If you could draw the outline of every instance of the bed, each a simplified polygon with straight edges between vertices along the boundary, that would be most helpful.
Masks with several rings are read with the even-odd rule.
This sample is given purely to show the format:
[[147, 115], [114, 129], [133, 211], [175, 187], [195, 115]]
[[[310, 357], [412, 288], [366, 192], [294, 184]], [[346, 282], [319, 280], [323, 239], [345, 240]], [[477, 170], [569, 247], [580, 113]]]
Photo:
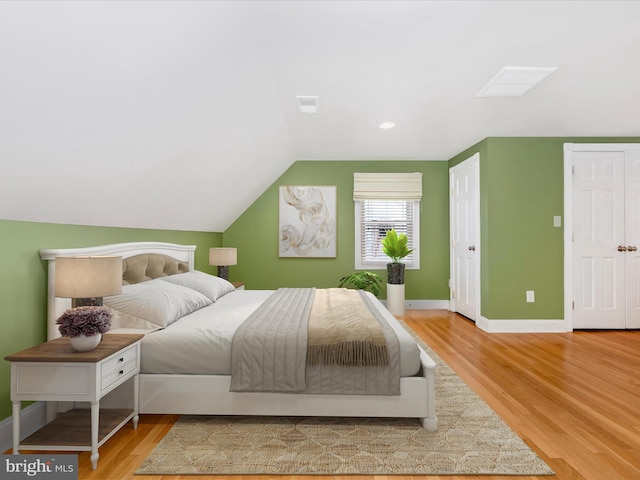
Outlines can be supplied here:
[[[123, 295], [105, 298], [105, 304], [114, 310], [112, 331], [120, 333], [133, 332], [146, 334], [141, 343], [141, 373], [139, 377], [139, 412], [143, 414], [175, 414], [297, 416], [390, 417], [418, 417], [424, 428], [433, 431], [437, 430], [434, 387], [435, 363], [378, 300], [370, 294], [362, 292], [363, 300], [370, 305], [377, 318], [382, 318], [386, 336], [391, 330], [398, 339], [399, 352], [392, 364], [401, 373], [395, 390], [386, 390], [378, 385], [389, 365], [368, 367], [315, 365], [306, 367], [309, 384], [304, 391], [245, 390], [232, 383], [230, 356], [234, 333], [276, 296], [279, 291], [256, 290], [237, 290], [221, 279], [194, 270], [195, 246], [155, 242], [137, 242], [69, 249], [42, 249], [40, 257], [48, 262], [48, 338], [60, 337], [55, 321], [70, 305], [70, 300], [55, 297], [55, 259], [59, 256], [115, 255], [123, 257]], [[199, 305], [183, 311], [183, 301], [170, 300], [167, 308], [157, 308], [160, 320], [149, 322], [144, 315], [133, 314], [124, 307], [130, 299], [152, 287], [174, 294], [174, 287], [180, 287], [179, 295], [189, 290], [186, 302]], [[139, 268], [149, 256], [164, 259], [160, 269]], [[206, 360], [194, 353], [199, 345], [207, 354]], [[198, 304], [201, 300], [194, 292], [213, 300], [203, 305]], [[302, 289], [284, 289], [295, 295]], [[327, 378], [331, 379], [333, 387], [327, 388]], [[346, 386], [340, 387], [342, 377]]]

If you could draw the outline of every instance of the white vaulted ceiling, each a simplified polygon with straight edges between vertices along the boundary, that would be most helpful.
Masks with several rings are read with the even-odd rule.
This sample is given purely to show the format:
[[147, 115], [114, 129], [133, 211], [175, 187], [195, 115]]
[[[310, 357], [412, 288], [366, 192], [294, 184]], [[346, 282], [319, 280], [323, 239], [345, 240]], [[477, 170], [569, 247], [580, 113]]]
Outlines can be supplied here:
[[[297, 1], [192, 1], [122, 1], [112, 2], [0, 1], [0, 218], [60, 223], [223, 232], [294, 160], [445, 160], [488, 136], [640, 136], [640, 2], [592, 1]], [[475, 95], [505, 67], [557, 67], [556, 71], [522, 96], [480, 98]], [[319, 114], [297, 113], [296, 95], [319, 96]], [[378, 124], [393, 120], [395, 128], [383, 131]]]

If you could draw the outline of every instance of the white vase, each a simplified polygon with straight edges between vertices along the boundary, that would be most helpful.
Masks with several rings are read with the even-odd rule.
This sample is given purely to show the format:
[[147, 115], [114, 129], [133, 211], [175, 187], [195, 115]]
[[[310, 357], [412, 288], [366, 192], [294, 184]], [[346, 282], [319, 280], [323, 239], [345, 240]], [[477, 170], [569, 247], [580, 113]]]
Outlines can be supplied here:
[[101, 332], [92, 336], [78, 335], [80, 336], [70, 338], [70, 343], [73, 349], [79, 352], [84, 352], [92, 350], [96, 348], [100, 342], [102, 337]]

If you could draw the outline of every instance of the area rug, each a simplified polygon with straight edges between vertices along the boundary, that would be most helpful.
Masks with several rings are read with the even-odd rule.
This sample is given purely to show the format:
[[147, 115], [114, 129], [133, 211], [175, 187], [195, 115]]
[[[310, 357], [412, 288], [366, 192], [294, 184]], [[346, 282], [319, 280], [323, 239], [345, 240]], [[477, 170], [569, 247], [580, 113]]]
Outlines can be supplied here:
[[283, 475], [552, 475], [553, 471], [420, 339], [414, 334], [423, 349], [437, 363], [436, 386], [436, 409], [439, 425], [438, 432], [429, 432], [423, 429], [417, 419], [395, 419], [290, 417], [182, 416], [135, 473], [139, 475], [253, 475], [258, 474]]

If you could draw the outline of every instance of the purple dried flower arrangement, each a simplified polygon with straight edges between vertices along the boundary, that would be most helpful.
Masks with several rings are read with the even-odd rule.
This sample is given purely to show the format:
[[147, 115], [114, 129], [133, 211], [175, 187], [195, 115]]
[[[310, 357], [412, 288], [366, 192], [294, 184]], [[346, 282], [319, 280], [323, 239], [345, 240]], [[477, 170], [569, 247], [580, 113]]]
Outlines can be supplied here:
[[82, 335], [89, 336], [105, 333], [111, 328], [111, 313], [106, 307], [100, 306], [82, 306], [67, 310], [56, 320], [56, 324], [58, 324], [61, 335], [72, 338]]

